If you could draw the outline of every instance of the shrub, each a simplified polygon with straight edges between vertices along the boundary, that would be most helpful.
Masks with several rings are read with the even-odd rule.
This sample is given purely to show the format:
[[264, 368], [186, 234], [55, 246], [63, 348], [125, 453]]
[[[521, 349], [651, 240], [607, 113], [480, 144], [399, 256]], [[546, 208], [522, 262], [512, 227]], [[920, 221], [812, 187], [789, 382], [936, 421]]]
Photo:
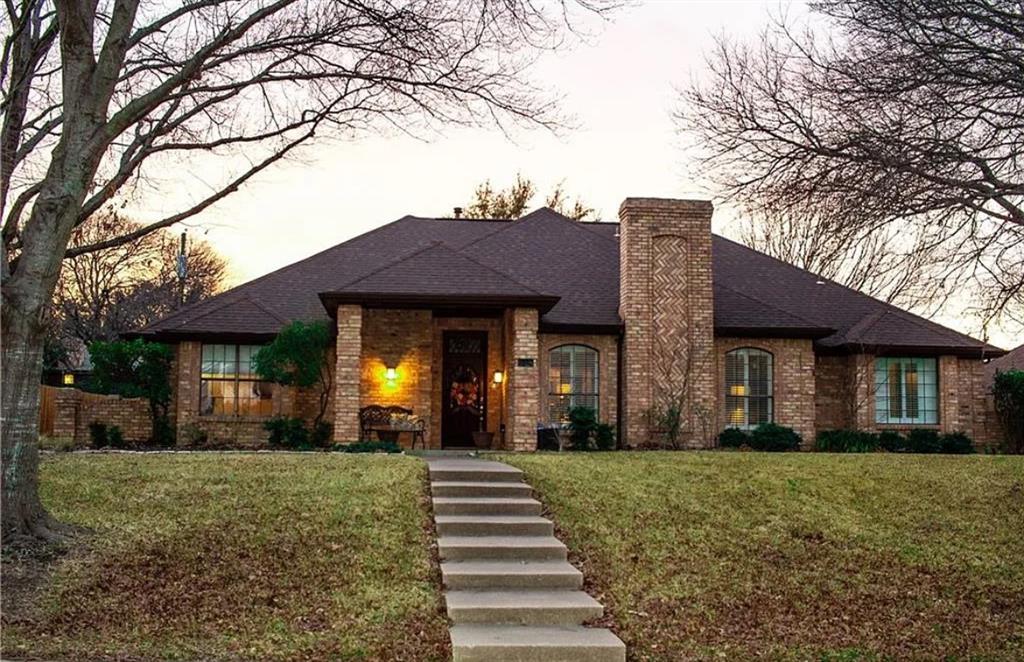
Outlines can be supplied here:
[[719, 446], [725, 448], [737, 448], [750, 445], [750, 435], [746, 432], [737, 428], [727, 428], [719, 434], [718, 439]]
[[996, 412], [1005, 435], [1005, 451], [1015, 453], [1024, 453], [1024, 370], [1012, 370], [1004, 372], [997, 372], [993, 384], [992, 392], [994, 399]]
[[863, 431], [842, 429], [844, 430], [829, 430], [818, 433], [815, 443], [815, 450], [823, 452], [850, 453], [860, 453], [877, 451], [879, 447], [879, 435]]
[[94, 448], [101, 448], [108, 445], [108, 434], [106, 424], [96, 421], [92, 421], [88, 425], [91, 443]]
[[314, 440], [318, 434], [317, 427], [323, 421], [328, 403], [331, 384], [331, 367], [328, 353], [334, 344], [331, 326], [322, 321], [310, 322], [294, 321], [282, 329], [271, 343], [261, 348], [253, 357], [254, 370], [262, 379], [286, 386], [305, 388], [317, 387], [318, 401], [318, 410], [314, 420]]
[[182, 438], [186, 446], [190, 447], [199, 448], [207, 446], [209, 439], [208, 433], [193, 423], [189, 423], [181, 427]]
[[537, 430], [537, 446], [538, 450], [556, 451], [559, 450], [559, 429], [554, 427], [539, 427]]
[[153, 424], [153, 437], [150, 442], [160, 445], [173, 445], [173, 432], [168, 413], [171, 397], [170, 372], [173, 353], [169, 347], [163, 344], [136, 339], [131, 341], [94, 342], [89, 345], [89, 353], [94, 366], [90, 382], [91, 388], [100, 393], [115, 394], [130, 398], [139, 397], [147, 399]]
[[915, 453], [938, 453], [942, 451], [942, 446], [940, 441], [939, 434], [936, 430], [915, 428], [908, 433], [906, 440], [906, 446], [909, 451]]
[[595, 430], [594, 439], [597, 449], [604, 451], [615, 449], [616, 439], [615, 430], [612, 425], [605, 423], [599, 423]]
[[596, 430], [597, 424], [596, 412], [591, 407], [572, 407], [569, 412], [570, 450], [579, 451], [593, 450], [593, 442], [592, 438]]
[[679, 449], [679, 438], [682, 431], [684, 414], [680, 398], [673, 398], [670, 404], [660, 407], [651, 408], [648, 412], [648, 417], [653, 428], [660, 431], [664, 436], [665, 445], [674, 450]]
[[907, 449], [907, 442], [904, 436], [897, 432], [892, 430], [881, 431], [878, 436], [879, 442], [879, 446], [886, 451], [891, 452], [905, 452]]
[[334, 449], [347, 453], [400, 453], [402, 450], [398, 443], [391, 441], [362, 441], [353, 443], [337, 445]]
[[974, 445], [971, 439], [965, 434], [961, 432], [955, 432], [953, 433], [945, 434], [940, 437], [941, 452], [949, 454], [971, 454], [975, 452]]
[[750, 439], [750, 446], [756, 450], [774, 452], [798, 450], [802, 441], [801, 436], [791, 428], [771, 423], [763, 423], [753, 430]]
[[333, 427], [329, 422], [323, 421], [318, 421], [313, 424], [311, 435], [311, 439], [314, 446], [321, 447], [325, 447], [329, 446], [333, 433]]
[[115, 448], [124, 448], [126, 445], [122, 431], [118, 426], [114, 425], [109, 427], [107, 430], [107, 441], [110, 447]]
[[277, 447], [302, 450], [311, 448], [308, 431], [302, 419], [282, 416], [277, 416], [268, 420], [264, 424], [264, 429], [270, 433], [268, 440], [271, 447]]

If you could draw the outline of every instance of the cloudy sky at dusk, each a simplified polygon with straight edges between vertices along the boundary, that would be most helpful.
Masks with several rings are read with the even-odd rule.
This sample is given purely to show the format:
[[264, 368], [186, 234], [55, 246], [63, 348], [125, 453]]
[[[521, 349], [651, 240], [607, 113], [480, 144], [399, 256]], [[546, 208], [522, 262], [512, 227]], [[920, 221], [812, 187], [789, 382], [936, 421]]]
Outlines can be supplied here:
[[[576, 127], [557, 136], [543, 130], [522, 131], [511, 140], [497, 130], [456, 129], [424, 141], [400, 135], [367, 138], [356, 142], [321, 144], [305, 151], [300, 161], [282, 165], [189, 223], [191, 234], [203, 236], [231, 261], [232, 284], [243, 282], [407, 214], [448, 216], [454, 206], [467, 204], [477, 183], [489, 178], [496, 187], [509, 185], [518, 171], [535, 180], [542, 195], [563, 179], [566, 191], [596, 208], [602, 220], [615, 220], [619, 203], [626, 196], [711, 197], [699, 184], [695, 164], [688, 160], [670, 115], [678, 103], [677, 88], [702, 72], [705, 54], [712, 46], [714, 37], [724, 32], [738, 39], [755, 37], [773, 13], [803, 13], [802, 5], [770, 1], [698, 2], [654, 0], [619, 11], [609, 23], [587, 25], [593, 36], [569, 50], [544, 56], [534, 71], [537, 83], [563, 96], [562, 110], [572, 116]], [[180, 209], [183, 202], [203, 194], [203, 167], [190, 164], [178, 181], [168, 182], [159, 195], [140, 200], [137, 213], [145, 219]], [[713, 229], [720, 234], [736, 236], [738, 228], [728, 209], [717, 210]], [[978, 332], [972, 321], [946, 316], [936, 319], [967, 332]], [[1008, 345], [1015, 341], [1006, 334], [992, 333], [994, 342]]]

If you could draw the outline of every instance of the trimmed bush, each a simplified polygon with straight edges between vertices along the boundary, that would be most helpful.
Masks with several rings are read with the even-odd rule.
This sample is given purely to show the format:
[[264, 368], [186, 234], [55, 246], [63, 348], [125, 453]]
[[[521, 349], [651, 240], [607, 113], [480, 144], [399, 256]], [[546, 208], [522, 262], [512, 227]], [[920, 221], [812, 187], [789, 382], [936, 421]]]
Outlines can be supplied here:
[[574, 407], [569, 410], [570, 450], [579, 451], [586, 451], [593, 450], [593, 436], [597, 427], [596, 412], [590, 407]]
[[124, 448], [126, 445], [122, 431], [118, 426], [114, 425], [108, 428], [107, 433], [107, 442], [110, 447], [115, 448]]
[[594, 441], [597, 449], [602, 451], [613, 450], [616, 444], [615, 428], [611, 425], [606, 423], [599, 423], [596, 427], [594, 437]]
[[961, 432], [955, 432], [953, 433], [945, 434], [940, 437], [941, 452], [948, 454], [971, 454], [975, 452], [974, 445], [971, 439], [965, 434]]
[[282, 416], [277, 416], [266, 421], [263, 426], [269, 433], [269, 444], [274, 447], [286, 448], [300, 450], [307, 450], [311, 448], [309, 433], [302, 419]]
[[842, 429], [844, 430], [828, 430], [818, 433], [815, 443], [815, 450], [822, 452], [849, 453], [861, 453], [877, 451], [879, 447], [879, 435], [863, 431]]
[[333, 426], [329, 423], [325, 421], [314, 422], [311, 434], [311, 439], [314, 445], [318, 447], [325, 447], [329, 446], [333, 435]]
[[400, 453], [402, 450], [398, 443], [391, 441], [362, 441], [353, 443], [335, 446], [335, 449], [347, 453]]
[[727, 448], [737, 448], [750, 445], [750, 436], [747, 432], [737, 428], [727, 428], [718, 435], [718, 443], [720, 447]]
[[896, 431], [891, 430], [882, 431], [878, 436], [880, 448], [889, 452], [903, 452], [907, 451], [907, 442], [905, 437]]
[[101, 448], [108, 445], [108, 433], [106, 424], [98, 421], [92, 421], [88, 425], [91, 443], [94, 448]]
[[756, 450], [772, 452], [778, 452], [798, 450], [802, 441], [802, 437], [791, 428], [771, 423], [764, 423], [754, 429], [750, 437], [750, 446]]
[[935, 430], [916, 428], [909, 431], [907, 436], [906, 443], [907, 448], [910, 452], [927, 454], [932, 453], [938, 453], [942, 451], [942, 445], [939, 437], [939, 433]]

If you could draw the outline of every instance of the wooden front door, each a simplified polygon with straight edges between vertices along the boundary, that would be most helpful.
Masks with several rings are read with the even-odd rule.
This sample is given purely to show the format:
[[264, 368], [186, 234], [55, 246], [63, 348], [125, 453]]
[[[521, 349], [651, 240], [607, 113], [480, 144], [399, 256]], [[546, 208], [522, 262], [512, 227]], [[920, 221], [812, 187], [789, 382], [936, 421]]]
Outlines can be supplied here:
[[442, 384], [442, 415], [441, 438], [443, 447], [473, 447], [472, 432], [486, 429], [486, 376], [487, 332], [447, 331], [443, 335]]

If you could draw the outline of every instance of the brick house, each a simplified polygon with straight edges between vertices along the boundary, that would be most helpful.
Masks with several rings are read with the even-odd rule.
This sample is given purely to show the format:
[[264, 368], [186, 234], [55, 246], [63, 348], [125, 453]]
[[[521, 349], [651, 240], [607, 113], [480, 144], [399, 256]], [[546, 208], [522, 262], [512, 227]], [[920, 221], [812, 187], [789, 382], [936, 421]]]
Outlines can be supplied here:
[[538, 427], [559, 423], [573, 405], [593, 407], [600, 420], [615, 425], [624, 445], [643, 445], [659, 437], [650, 414], [670, 402], [682, 402], [684, 442], [695, 447], [712, 445], [719, 430], [732, 426], [749, 428], [770, 420], [796, 429], [809, 444], [818, 430], [855, 427], [865, 429], [922, 427], [965, 432], [981, 443], [993, 442], [997, 433], [989, 413], [983, 362], [1003, 351], [710, 233], [713, 206], [706, 201], [630, 198], [621, 203], [619, 223], [579, 223], [543, 208], [515, 221], [405, 217], [176, 313], [144, 329], [140, 335], [176, 346], [174, 415], [180, 435], [191, 424], [221, 442], [263, 443], [262, 420], [276, 414], [313, 418], [317, 395], [258, 382], [248, 366], [252, 353], [292, 319], [328, 320], [337, 331], [329, 418], [339, 443], [359, 438], [359, 409], [372, 404], [404, 406], [425, 421], [428, 447], [469, 446], [473, 430], [492, 431], [494, 448], [534, 450]]

